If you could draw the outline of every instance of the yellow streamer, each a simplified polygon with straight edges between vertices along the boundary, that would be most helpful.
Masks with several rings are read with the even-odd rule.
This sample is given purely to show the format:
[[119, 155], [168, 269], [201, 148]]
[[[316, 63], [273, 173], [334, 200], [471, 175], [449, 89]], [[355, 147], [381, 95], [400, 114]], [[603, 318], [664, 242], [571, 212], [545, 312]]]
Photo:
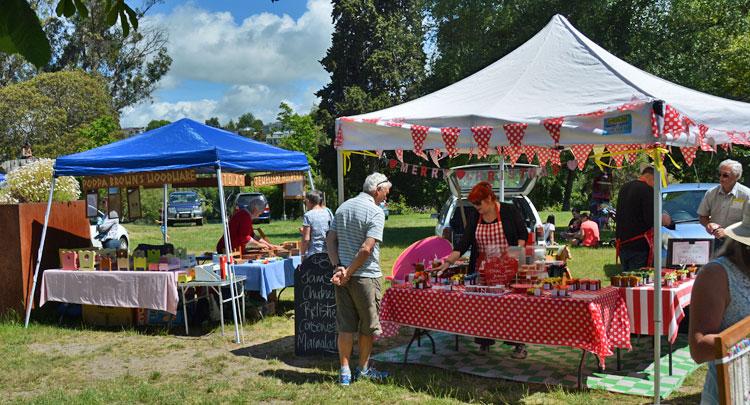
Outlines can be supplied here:
[[354, 154], [378, 158], [379, 157], [376, 153], [369, 151], [342, 151], [343, 165], [342, 164], [343, 177], [351, 170], [351, 155]]
[[649, 155], [653, 162], [655, 170], [661, 174], [661, 179], [663, 187], [667, 187], [667, 174], [666, 169], [662, 162], [661, 155], [667, 155], [677, 170], [681, 169], [680, 165], [675, 162], [668, 149], [661, 146], [657, 146], [652, 148], [641, 148], [616, 152], [611, 152], [595, 153], [593, 156], [595, 163], [602, 172], [604, 167], [616, 168], [616, 167], [603, 162], [602, 158], [643, 152]]

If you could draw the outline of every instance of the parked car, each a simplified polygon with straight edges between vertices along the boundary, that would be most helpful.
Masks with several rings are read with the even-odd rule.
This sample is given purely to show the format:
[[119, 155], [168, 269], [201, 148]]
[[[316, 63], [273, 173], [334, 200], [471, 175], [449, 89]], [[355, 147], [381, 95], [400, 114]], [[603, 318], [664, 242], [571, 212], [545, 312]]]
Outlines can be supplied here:
[[[102, 248], [102, 241], [96, 237], [98, 236], [97, 226], [103, 223], [107, 216], [104, 212], [97, 210], [97, 217], [89, 218], [90, 226], [90, 235], [92, 246], [95, 248]], [[128, 249], [129, 245], [129, 234], [126, 228], [119, 222], [117, 229], [118, 229], [116, 237], [120, 242], [119, 247], [121, 249]]]
[[263, 213], [257, 218], [253, 219], [253, 223], [270, 223], [271, 219], [271, 211], [269, 206], [268, 201], [264, 194], [259, 192], [244, 192], [236, 195], [234, 202], [232, 205], [232, 212], [237, 209], [238, 205], [249, 205], [252, 200], [256, 199], [260, 199], [265, 203], [265, 207]]
[[675, 227], [674, 231], [662, 226], [662, 256], [665, 261], [669, 239], [697, 238], [702, 239], [713, 239], [713, 236], [707, 233], [704, 226], [700, 224], [699, 217], [697, 211], [702, 200], [706, 192], [719, 184], [716, 183], [685, 183], [681, 184], [671, 184], [662, 190], [662, 207], [670, 216]]
[[175, 191], [170, 193], [167, 208], [167, 225], [171, 226], [176, 223], [194, 223], [199, 226], [203, 225], [204, 221], [203, 204], [204, 200], [200, 198], [197, 192], [193, 191]]
[[[477, 213], [473, 205], [467, 200], [467, 196], [474, 185], [478, 182], [492, 178], [493, 189], [497, 195], [500, 189], [500, 183], [498, 173], [500, 169], [499, 164], [475, 164], [455, 167], [449, 170], [446, 180], [451, 191], [451, 195], [443, 205], [440, 213], [436, 215], [438, 222], [435, 228], [435, 235], [444, 237], [455, 244], [459, 241], [463, 233], [464, 225], [461, 206], [467, 219], [476, 217]], [[517, 163], [514, 167], [505, 166], [505, 202], [513, 203], [521, 212], [528, 231], [532, 230], [542, 222], [536, 208], [527, 196], [533, 188], [536, 182], [536, 177], [530, 169], [539, 167], [535, 165]]]

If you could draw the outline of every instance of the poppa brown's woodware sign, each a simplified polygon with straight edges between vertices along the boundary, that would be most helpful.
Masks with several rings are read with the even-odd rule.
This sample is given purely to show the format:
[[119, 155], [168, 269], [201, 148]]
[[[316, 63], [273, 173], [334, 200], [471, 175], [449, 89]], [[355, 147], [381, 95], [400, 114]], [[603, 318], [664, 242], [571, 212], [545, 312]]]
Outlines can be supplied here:
[[192, 182], [196, 180], [196, 174], [194, 170], [190, 169], [176, 170], [152, 172], [145, 172], [128, 174], [104, 176], [84, 177], [83, 182], [83, 190], [92, 190], [101, 188], [116, 187], [131, 187], [142, 186], [146, 187], [161, 186], [164, 184], [172, 184]]
[[293, 182], [304, 181], [304, 177], [303, 173], [299, 172], [289, 172], [285, 173], [278, 173], [262, 175], [257, 176], [253, 177], [253, 186], [257, 187], [264, 186], [282, 184]]

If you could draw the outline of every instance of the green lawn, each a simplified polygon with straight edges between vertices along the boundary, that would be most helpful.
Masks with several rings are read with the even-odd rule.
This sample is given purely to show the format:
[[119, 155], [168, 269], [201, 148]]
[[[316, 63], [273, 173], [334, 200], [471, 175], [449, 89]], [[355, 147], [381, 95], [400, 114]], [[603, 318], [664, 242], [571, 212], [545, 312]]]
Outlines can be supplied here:
[[[382, 364], [381, 368], [391, 371], [396, 377], [383, 384], [359, 382], [345, 389], [335, 383], [338, 365], [336, 358], [299, 358], [294, 355], [292, 294], [285, 292], [282, 297], [281, 314], [246, 324], [244, 330], [245, 342], [239, 345], [232, 343], [232, 336], [221, 336], [217, 328], [209, 329], [199, 336], [182, 337], [179, 329], [173, 331], [128, 329], [122, 330], [91, 329], [73, 321], [59, 326], [55, 314], [35, 313], [29, 330], [13, 320], [0, 323], [0, 354], [5, 360], [0, 363], [0, 390], [3, 403], [67, 404], [158, 403], [162, 404], [287, 402], [300, 403], [385, 403], [404, 402], [451, 403], [474, 402], [489, 403], [564, 404], [646, 403], [648, 398], [618, 395], [602, 391], [578, 391], [540, 385], [514, 383], [476, 377], [423, 366]], [[403, 249], [415, 240], [432, 235], [435, 222], [428, 214], [390, 216], [386, 224], [382, 255], [383, 268], [389, 273], [394, 260]], [[211, 251], [221, 233], [219, 224], [208, 224], [202, 227], [177, 227], [170, 230], [171, 242], [195, 252]], [[606, 279], [605, 266], [614, 262], [613, 248], [601, 249], [574, 249], [571, 265], [575, 276]], [[705, 367], [689, 377], [682, 389], [670, 399], [676, 403], [698, 403]], [[297, 238], [298, 221], [278, 221], [261, 227], [274, 243]], [[139, 243], [160, 243], [161, 237], [157, 226], [127, 224], [134, 247]], [[376, 352], [405, 343], [409, 337], [404, 335], [376, 342]], [[557, 224], [568, 224], [561, 213]]]

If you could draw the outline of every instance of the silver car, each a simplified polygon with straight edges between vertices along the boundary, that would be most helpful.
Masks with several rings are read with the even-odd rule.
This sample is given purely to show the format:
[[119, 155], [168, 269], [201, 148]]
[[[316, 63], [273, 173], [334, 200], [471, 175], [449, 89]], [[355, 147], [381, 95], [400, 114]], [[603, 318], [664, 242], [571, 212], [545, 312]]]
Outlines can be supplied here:
[[[446, 180], [448, 184], [452, 194], [444, 204], [439, 214], [436, 215], [438, 222], [435, 228], [435, 235], [444, 237], [455, 244], [462, 237], [464, 226], [464, 218], [476, 216], [476, 208], [465, 199], [473, 186], [478, 182], [490, 180], [496, 195], [500, 190], [499, 171], [501, 167], [497, 164], [475, 164], [455, 167], [449, 170]], [[538, 166], [518, 163], [513, 166], [505, 165], [505, 202], [513, 204], [519, 209], [529, 232], [542, 224], [538, 211], [527, 196], [535, 186]]]

